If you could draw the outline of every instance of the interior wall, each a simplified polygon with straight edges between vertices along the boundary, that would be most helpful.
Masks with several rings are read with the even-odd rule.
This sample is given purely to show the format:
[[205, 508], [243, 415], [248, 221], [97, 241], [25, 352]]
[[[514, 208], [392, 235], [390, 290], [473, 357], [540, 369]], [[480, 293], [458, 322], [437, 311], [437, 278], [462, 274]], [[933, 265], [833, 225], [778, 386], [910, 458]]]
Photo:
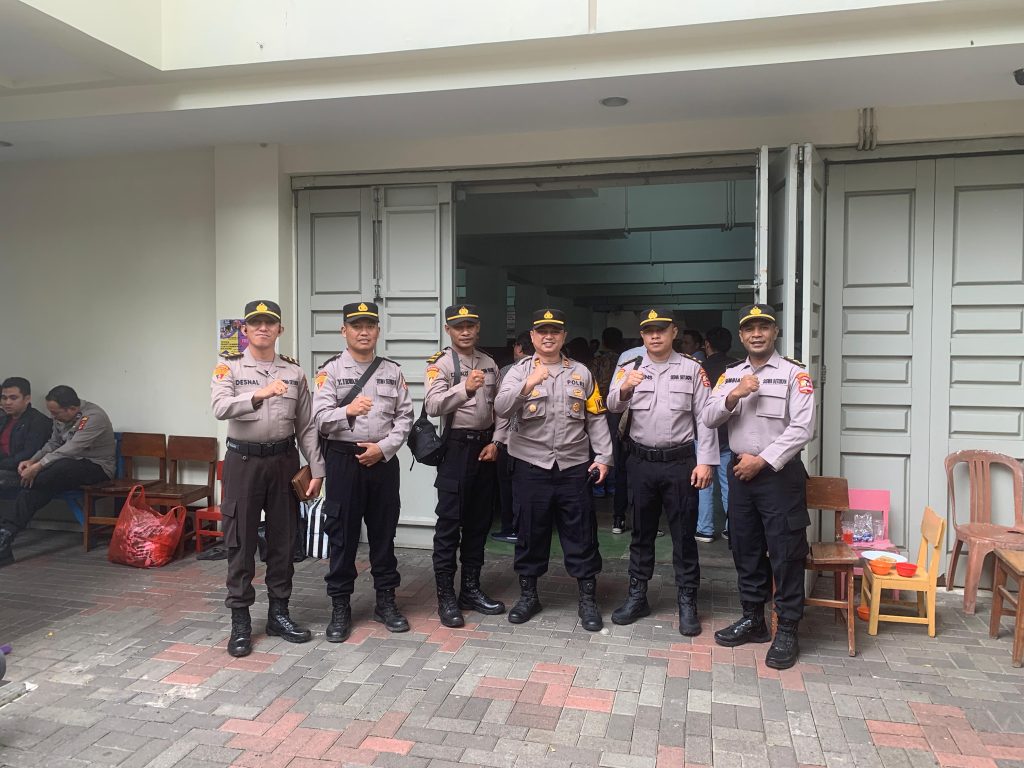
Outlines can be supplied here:
[[21, 375], [32, 381], [35, 406], [43, 410], [45, 393], [56, 384], [66, 384], [107, 411], [116, 429], [206, 435], [214, 433], [208, 402], [208, 371], [215, 353], [213, 176], [211, 151], [195, 151], [47, 163], [0, 165], [0, 248], [3, 263], [0, 302], [7, 327], [1, 342], [2, 376]]

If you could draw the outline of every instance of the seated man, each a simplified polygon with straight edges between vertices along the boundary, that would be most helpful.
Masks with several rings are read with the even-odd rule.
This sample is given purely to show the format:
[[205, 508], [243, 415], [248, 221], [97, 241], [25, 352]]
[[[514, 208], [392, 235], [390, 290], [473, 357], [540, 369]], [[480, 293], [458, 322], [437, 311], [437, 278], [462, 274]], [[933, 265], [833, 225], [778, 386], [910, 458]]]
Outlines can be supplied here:
[[113, 478], [115, 467], [115, 440], [111, 423], [105, 412], [94, 404], [81, 400], [72, 388], [64, 385], [53, 388], [46, 396], [46, 406], [53, 419], [52, 437], [30, 459], [20, 462], [18, 470], [22, 488], [13, 505], [13, 512], [8, 507], [0, 512], [0, 567], [13, 562], [12, 545], [15, 536], [28, 525], [36, 511], [44, 506], [59, 493]]
[[51, 433], [51, 420], [31, 406], [31, 389], [29, 380], [21, 377], [11, 377], [0, 383], [0, 490], [17, 489], [21, 484], [17, 471], [19, 463], [31, 457], [45, 444]]

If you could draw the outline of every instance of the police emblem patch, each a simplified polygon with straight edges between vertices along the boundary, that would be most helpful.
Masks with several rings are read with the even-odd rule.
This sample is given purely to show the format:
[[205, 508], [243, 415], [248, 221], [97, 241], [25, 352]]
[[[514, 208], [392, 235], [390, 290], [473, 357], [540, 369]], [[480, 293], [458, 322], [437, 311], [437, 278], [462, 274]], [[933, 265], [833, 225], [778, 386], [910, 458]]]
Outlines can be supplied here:
[[320, 389], [326, 381], [329, 375], [324, 370], [320, 370], [317, 374], [315, 378], [315, 385], [317, 389]]
[[717, 391], [722, 385], [726, 380], [726, 376], [723, 372], [719, 377], [714, 388], [714, 391]]
[[798, 391], [803, 394], [813, 394], [814, 390], [812, 380], [809, 374], [805, 371], [797, 372], [795, 379], [798, 387]]
[[225, 363], [219, 363], [215, 368], [213, 374], [213, 380], [219, 381], [229, 374], [230, 370], [229, 366]]
[[710, 387], [710, 382], [706, 372], [702, 367], [700, 370], [700, 381], [704, 387]]

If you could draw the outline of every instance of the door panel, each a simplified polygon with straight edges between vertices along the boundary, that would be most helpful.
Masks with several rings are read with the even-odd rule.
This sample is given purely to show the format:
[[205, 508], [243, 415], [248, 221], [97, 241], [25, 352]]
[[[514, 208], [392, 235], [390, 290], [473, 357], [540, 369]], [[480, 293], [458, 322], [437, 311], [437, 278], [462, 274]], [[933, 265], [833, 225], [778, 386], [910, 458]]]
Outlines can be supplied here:
[[800, 251], [796, 275], [795, 286], [799, 293], [799, 312], [793, 336], [795, 343], [794, 356], [805, 363], [815, 385], [815, 415], [814, 436], [805, 449], [805, 464], [809, 473], [813, 475], [821, 474], [821, 444], [822, 398], [825, 382], [822, 377], [823, 284], [825, 167], [813, 145], [807, 144], [802, 147], [800, 226]]
[[829, 168], [825, 270], [825, 334], [824, 357], [828, 378], [824, 393], [824, 473], [846, 476], [851, 487], [889, 489], [891, 493], [890, 537], [901, 546], [918, 543], [921, 513], [929, 498], [929, 465], [935, 462], [929, 442], [930, 430], [932, 291], [932, 244], [934, 217], [934, 162], [924, 161], [869, 165], [834, 165]]
[[[400, 363], [418, 414], [422, 399], [425, 358], [441, 347], [442, 307], [451, 302], [453, 287], [450, 184], [305, 191], [299, 193], [298, 232], [299, 345], [302, 364], [311, 372], [345, 346], [339, 331], [342, 323], [341, 306], [360, 299], [374, 299], [381, 307], [381, 333], [377, 352]], [[402, 471], [401, 492], [403, 501], [398, 540], [399, 544], [428, 546], [434, 521], [434, 469], [417, 464], [412, 472]], [[404, 449], [397, 454], [401, 462], [411, 462], [411, 455]]]
[[[1020, 458], [1024, 457], [1024, 240], [1024, 158], [1017, 156], [943, 159], [936, 162], [935, 289], [932, 379], [934, 383], [932, 413], [934, 442], [942, 455], [962, 449], [988, 449]], [[1006, 473], [993, 473], [996, 489], [993, 517], [996, 523], [1013, 524], [1012, 505]], [[932, 459], [931, 491], [937, 509], [945, 507], [946, 483], [939, 455]], [[964, 507], [966, 484], [959, 489], [960, 507]]]

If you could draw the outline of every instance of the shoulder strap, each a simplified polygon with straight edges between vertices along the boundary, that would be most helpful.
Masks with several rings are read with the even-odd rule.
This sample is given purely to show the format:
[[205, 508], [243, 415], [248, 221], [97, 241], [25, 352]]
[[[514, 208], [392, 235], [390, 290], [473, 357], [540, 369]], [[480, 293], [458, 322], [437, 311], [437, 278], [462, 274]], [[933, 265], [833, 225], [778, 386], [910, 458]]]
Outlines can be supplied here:
[[[632, 408], [627, 406], [625, 417], [625, 423], [620, 430], [620, 435], [625, 438], [629, 438], [632, 419]], [[623, 363], [623, 368], [624, 368], [632, 363], [634, 370], [638, 370], [643, 360], [643, 356], [640, 355]]]
[[378, 368], [385, 358], [377, 356], [356, 383], [339, 403], [337, 407], [341, 408], [345, 407], [352, 402]]

